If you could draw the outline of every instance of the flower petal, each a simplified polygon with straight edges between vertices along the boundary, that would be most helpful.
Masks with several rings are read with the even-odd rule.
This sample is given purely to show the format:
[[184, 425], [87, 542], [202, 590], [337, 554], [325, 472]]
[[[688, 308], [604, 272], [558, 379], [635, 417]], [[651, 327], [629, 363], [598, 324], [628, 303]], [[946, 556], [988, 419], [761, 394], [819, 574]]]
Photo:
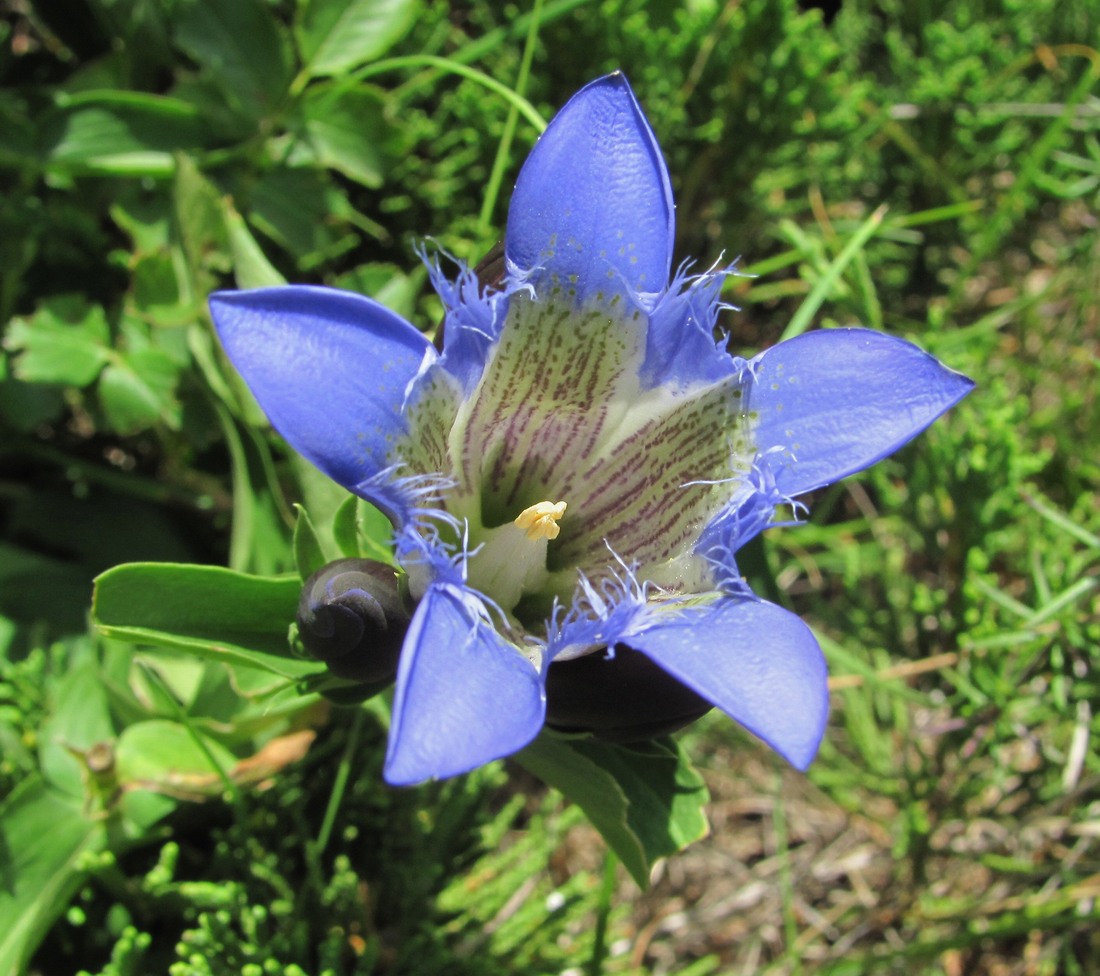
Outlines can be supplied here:
[[385, 772], [387, 782], [398, 786], [459, 774], [523, 748], [540, 732], [545, 714], [545, 697], [540, 673], [518, 648], [496, 633], [480, 599], [470, 591], [449, 583], [431, 586], [416, 610], [402, 651], [397, 680]]
[[793, 496], [830, 483], [869, 466], [899, 448], [963, 398], [976, 385], [968, 378], [951, 370], [910, 342], [864, 329], [833, 329], [807, 333], [773, 347], [756, 358], [750, 366], [756, 378], [749, 392], [748, 409], [757, 415], [756, 444], [762, 454], [780, 447], [772, 461], [779, 490]]
[[627, 638], [630, 646], [642, 652], [684, 684], [706, 698], [777, 751], [796, 767], [804, 770], [814, 758], [824, 733], [828, 709], [827, 673], [824, 658], [811, 631], [800, 618], [775, 605], [753, 598], [734, 598], [721, 601], [705, 609], [689, 612]]
[[645, 362], [642, 369], [643, 386], [647, 389], [663, 385], [679, 390], [701, 382], [708, 383], [739, 374], [745, 363], [726, 352], [724, 337], [720, 343], [714, 337], [719, 310], [723, 307], [720, 296], [724, 281], [733, 273], [733, 268], [716, 268], [697, 276], [688, 276], [686, 267], [682, 267], [650, 313]]
[[294, 448], [340, 484], [353, 490], [386, 467], [390, 441], [405, 429], [401, 413], [409, 382], [437, 356], [429, 341], [404, 319], [376, 302], [354, 294], [321, 287], [293, 286], [214, 294], [210, 300], [211, 313], [224, 348], [274, 426]]
[[507, 264], [539, 289], [543, 283], [574, 287], [581, 301], [598, 293], [659, 293], [668, 284], [674, 231], [674, 210], [669, 177], [657, 141], [625, 77], [617, 72], [590, 83], [569, 100], [542, 134], [521, 170], [510, 205], [505, 242]]

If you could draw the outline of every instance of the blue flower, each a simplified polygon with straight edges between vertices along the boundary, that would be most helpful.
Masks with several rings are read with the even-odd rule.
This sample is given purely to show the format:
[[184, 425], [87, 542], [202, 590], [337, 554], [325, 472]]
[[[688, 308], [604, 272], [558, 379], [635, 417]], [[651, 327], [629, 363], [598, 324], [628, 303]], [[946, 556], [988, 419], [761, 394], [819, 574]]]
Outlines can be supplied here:
[[802, 334], [747, 361], [730, 355], [713, 334], [725, 270], [670, 276], [675, 210], [661, 150], [625, 78], [618, 72], [587, 85], [554, 118], [522, 168], [510, 206], [504, 244], [506, 274], [499, 290], [484, 290], [465, 268], [452, 283], [433, 262], [431, 275], [447, 309], [442, 354], [407, 321], [368, 298], [317, 286], [216, 293], [210, 306], [223, 346], [275, 426], [293, 447], [344, 487], [381, 507], [393, 520], [395, 552], [417, 605], [400, 654], [385, 774], [396, 785], [456, 774], [523, 748], [545, 725], [547, 670], [586, 655], [639, 655], [707, 703], [714, 704], [801, 769], [810, 764], [824, 732], [828, 705], [825, 661], [811, 631], [798, 617], [748, 591], [733, 554], [799, 496], [868, 466], [905, 443], [968, 393], [973, 384], [908, 342], [857, 328]]

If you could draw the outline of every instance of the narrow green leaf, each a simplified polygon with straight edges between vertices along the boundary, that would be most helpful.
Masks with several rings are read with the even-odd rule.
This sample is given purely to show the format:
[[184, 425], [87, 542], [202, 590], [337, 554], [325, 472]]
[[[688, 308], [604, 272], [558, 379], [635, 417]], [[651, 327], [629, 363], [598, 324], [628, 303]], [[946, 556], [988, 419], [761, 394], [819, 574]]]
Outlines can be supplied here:
[[167, 97], [139, 93], [89, 92], [70, 98], [44, 121], [42, 140], [42, 152], [49, 170], [68, 174], [167, 177], [174, 172], [173, 151], [204, 147], [208, 134], [198, 111], [189, 103]]
[[420, 5], [414, 0], [307, 0], [298, 29], [298, 40], [304, 74], [309, 77], [338, 75], [379, 57], [407, 32], [413, 21]]
[[670, 740], [626, 746], [579, 739], [567, 740], [544, 734], [515, 757], [518, 762], [582, 809], [640, 886], [646, 888], [653, 863], [659, 858], [675, 853], [706, 834], [708, 829], [704, 809], [709, 797], [705, 786], [676, 743]]
[[293, 680], [318, 669], [317, 663], [293, 658], [287, 639], [288, 628], [295, 616], [302, 581], [297, 576], [255, 577], [219, 567], [164, 563], [132, 563], [113, 568], [96, 579], [92, 610], [94, 623], [105, 636], [120, 640], [179, 648], [205, 658], [249, 665]]
[[286, 283], [285, 277], [270, 263], [246, 222], [226, 198], [223, 202], [225, 224], [228, 235], [228, 242], [232, 254], [234, 274], [237, 286], [242, 289], [282, 285]]
[[206, 269], [221, 271], [228, 270], [227, 254], [229, 249], [226, 223], [224, 219], [222, 198], [216, 187], [207, 179], [190, 156], [180, 153], [175, 157], [176, 171], [172, 191], [172, 200], [175, 225], [189, 268], [192, 287], [203, 296], [209, 284], [199, 273]]
[[306, 509], [296, 503], [295, 508], [297, 515], [293, 539], [294, 552], [299, 576], [303, 582], [311, 575], [329, 561], [325, 555], [322, 545]]
[[358, 499], [357, 511], [358, 523], [358, 548], [363, 556], [383, 562], [394, 564], [392, 544], [393, 534], [393, 525], [387, 516], [375, 506], [363, 499]]
[[848, 265], [881, 226], [886, 210], [885, 206], [877, 209], [868, 217], [815, 284], [810, 293], [802, 303], [781, 336], [781, 341], [800, 335], [808, 329], [815, 314], [837, 284]]
[[23, 971], [26, 963], [45, 934], [62, 913], [83, 881], [83, 874], [77, 867], [82, 853], [100, 848], [106, 838], [101, 824], [83, 816], [81, 800], [51, 789], [39, 776], [33, 775], [18, 785], [13, 793], [0, 803], [0, 976], [16, 976]]
[[332, 529], [335, 542], [342, 556], [351, 558], [359, 556], [358, 525], [358, 508], [359, 498], [350, 494], [338, 508], [334, 517]]

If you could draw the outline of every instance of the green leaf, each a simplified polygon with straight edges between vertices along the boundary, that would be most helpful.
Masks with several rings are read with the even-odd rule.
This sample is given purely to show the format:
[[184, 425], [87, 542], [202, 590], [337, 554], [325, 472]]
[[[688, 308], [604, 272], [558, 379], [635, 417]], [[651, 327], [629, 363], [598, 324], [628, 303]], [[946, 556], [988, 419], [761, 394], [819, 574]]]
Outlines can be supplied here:
[[105, 636], [120, 640], [179, 648], [208, 659], [246, 664], [293, 680], [319, 669], [316, 662], [294, 659], [287, 640], [288, 629], [295, 616], [302, 582], [297, 576], [255, 577], [219, 567], [164, 563], [132, 563], [113, 568], [96, 578], [92, 612], [95, 624]]
[[81, 299], [68, 296], [45, 302], [30, 319], [14, 319], [4, 343], [5, 347], [16, 354], [13, 371], [17, 378], [30, 383], [54, 383], [81, 387], [92, 383], [112, 354], [109, 347], [110, 330], [102, 307], [85, 305]]
[[237, 287], [242, 289], [282, 285], [286, 283], [285, 277], [270, 263], [248, 225], [228, 200], [223, 201], [225, 223]]
[[545, 733], [513, 758], [582, 809], [640, 886], [646, 888], [654, 861], [672, 854], [706, 835], [708, 829], [704, 808], [709, 798], [704, 782], [672, 739], [629, 745], [616, 745], [588, 739], [561, 739]]
[[165, 719], [153, 719], [128, 726], [119, 736], [115, 749], [115, 757], [119, 779], [124, 786], [144, 785], [151, 789], [160, 789], [170, 793], [194, 790], [216, 795], [222, 792], [223, 787], [217, 777], [232, 770], [237, 761], [233, 753], [216, 741], [203, 736], [201, 746], [194, 737], [200, 733], [189, 731], [184, 725]]
[[369, 296], [409, 320], [413, 320], [416, 310], [417, 301], [423, 291], [423, 283], [427, 273], [423, 265], [417, 264], [411, 273], [406, 273], [395, 265], [384, 263], [369, 263], [360, 265], [337, 277], [333, 282], [334, 286]]
[[358, 239], [357, 235], [347, 232], [347, 199], [332, 185], [331, 178], [324, 170], [278, 166], [265, 173], [251, 188], [250, 207], [246, 215], [250, 225], [266, 235], [295, 258], [301, 269], [308, 269], [354, 247]]
[[110, 714], [109, 697], [94, 656], [86, 652], [59, 680], [53, 691], [51, 714], [41, 728], [39, 750], [41, 771], [51, 785], [75, 797], [84, 798], [88, 792], [84, 782], [84, 768], [74, 752], [86, 752], [91, 747], [114, 740], [115, 730]]
[[78, 866], [83, 853], [102, 847], [105, 834], [100, 824], [83, 816], [81, 800], [51, 789], [39, 776], [34, 775], [20, 783], [13, 793], [0, 803], [0, 976], [15, 976], [24, 971], [24, 966], [47, 931], [66, 908], [85, 876]]
[[172, 194], [175, 224], [191, 274], [192, 285], [197, 293], [205, 294], [209, 283], [200, 273], [206, 270], [227, 271], [229, 245], [222, 198], [216, 187], [206, 178], [192, 159], [181, 153], [176, 158], [177, 167]]
[[303, 582], [311, 575], [329, 561], [326, 557], [322, 545], [306, 509], [296, 503], [297, 518], [294, 531], [293, 544], [298, 573]]
[[181, 297], [176, 265], [168, 248], [136, 257], [132, 264], [132, 288], [130, 297], [132, 305], [145, 320], [165, 325], [184, 325], [194, 321], [193, 310]]
[[349, 495], [337, 510], [333, 519], [332, 531], [335, 542], [342, 556], [353, 558], [360, 556], [358, 534], [358, 506], [359, 500], [357, 496]]
[[382, 97], [374, 91], [360, 87], [318, 85], [308, 89], [300, 106], [302, 117], [297, 124], [297, 139], [287, 157], [288, 164], [294, 166], [310, 164], [328, 167], [369, 188], [375, 189], [382, 185], [386, 165], [385, 152], [392, 133], [392, 124], [385, 118]]
[[392, 547], [393, 527], [388, 517], [372, 504], [355, 496], [349, 496], [337, 510], [333, 520], [332, 531], [336, 545], [342, 556], [356, 558], [361, 556], [387, 563], [394, 564], [394, 557]]
[[101, 374], [97, 390], [103, 410], [112, 428], [120, 434], [132, 434], [149, 428], [161, 420], [171, 429], [179, 429], [180, 412], [173, 393], [179, 367], [169, 354], [153, 347], [127, 353], [106, 367]]
[[358, 527], [358, 545], [361, 553], [366, 557], [391, 564], [395, 562], [393, 553], [392, 542], [394, 534], [392, 523], [386, 515], [375, 506], [363, 499], [359, 499], [357, 507]]
[[260, 0], [189, 0], [180, 6], [176, 22], [176, 40], [199, 64], [203, 74], [214, 81], [228, 101], [240, 113], [253, 120], [269, 114], [282, 102], [290, 80], [288, 52], [270, 6]]
[[307, 0], [298, 29], [298, 41], [304, 73], [311, 77], [342, 74], [379, 57], [410, 29], [420, 5], [413, 0]]
[[191, 104], [174, 98], [135, 92], [85, 92], [68, 98], [47, 120], [43, 129], [43, 154], [51, 171], [67, 174], [167, 177], [175, 170], [173, 152], [183, 149], [201, 148], [206, 142], [206, 131], [199, 113]]

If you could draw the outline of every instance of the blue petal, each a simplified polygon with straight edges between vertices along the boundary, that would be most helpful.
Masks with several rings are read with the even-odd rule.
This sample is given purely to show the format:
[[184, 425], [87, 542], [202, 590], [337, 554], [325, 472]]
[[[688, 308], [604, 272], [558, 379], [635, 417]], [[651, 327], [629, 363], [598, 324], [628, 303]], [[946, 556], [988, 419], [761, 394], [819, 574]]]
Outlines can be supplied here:
[[446, 583], [432, 586], [418, 605], [404, 643], [397, 678], [392, 721], [384, 775], [389, 784], [404, 785], [458, 774], [517, 751], [529, 743], [541, 730], [546, 712], [542, 676], [517, 648], [495, 631], [479, 598], [469, 590]]
[[674, 232], [674, 209], [668, 174], [657, 141], [624, 75], [615, 73], [592, 82], [576, 94], [556, 116], [536, 144], [520, 172], [510, 206], [504, 247], [509, 268], [531, 282], [537, 291], [557, 279], [563, 287], [575, 287], [580, 300], [597, 293], [659, 293], [668, 283]]
[[457, 274], [454, 281], [449, 280], [441, 267], [438, 255], [430, 257], [423, 250], [420, 255], [428, 271], [431, 282], [445, 308], [443, 356], [439, 364], [459, 380], [465, 393], [471, 393], [480, 378], [491, 347], [499, 339], [507, 304], [507, 292], [500, 289], [487, 295], [474, 272], [456, 258]]
[[[214, 294], [210, 299], [211, 314], [225, 350], [272, 423], [292, 447], [345, 487], [355, 490], [388, 466], [387, 454], [391, 440], [405, 429], [401, 412], [408, 384], [436, 354], [429, 341], [404, 319], [374, 301], [354, 294], [321, 287], [296, 286]], [[359, 492], [377, 497], [378, 485]]]
[[646, 390], [661, 385], [682, 388], [698, 383], [711, 383], [739, 373], [745, 361], [732, 358], [725, 348], [725, 342], [716, 342], [714, 333], [719, 310], [723, 307], [719, 297], [725, 280], [733, 272], [732, 268], [712, 270], [696, 277], [689, 277], [682, 267], [669, 288], [650, 313], [646, 353], [641, 375]]
[[773, 604], [750, 598], [731, 598], [700, 611], [690, 612], [628, 638], [628, 643], [763, 740], [799, 769], [805, 769], [815, 756], [825, 730], [828, 709], [827, 668], [816, 639], [800, 618]]
[[735, 552], [765, 530], [771, 526], [797, 524], [797, 522], [775, 522], [776, 507], [793, 503], [796, 510], [801, 507], [777, 489], [773, 472], [766, 459], [758, 457], [744, 480], [748, 493], [737, 497], [707, 524], [700, 536], [695, 551], [710, 563], [715, 584], [718, 589], [729, 594], [744, 594], [747, 585], [737, 565]]
[[771, 348], [752, 361], [755, 377], [746, 407], [758, 416], [755, 441], [761, 454], [769, 452], [779, 490], [794, 496], [830, 483], [873, 464], [907, 442], [964, 397], [975, 385], [970, 379], [943, 366], [938, 360], [905, 340], [862, 329], [835, 329], [807, 333]]

